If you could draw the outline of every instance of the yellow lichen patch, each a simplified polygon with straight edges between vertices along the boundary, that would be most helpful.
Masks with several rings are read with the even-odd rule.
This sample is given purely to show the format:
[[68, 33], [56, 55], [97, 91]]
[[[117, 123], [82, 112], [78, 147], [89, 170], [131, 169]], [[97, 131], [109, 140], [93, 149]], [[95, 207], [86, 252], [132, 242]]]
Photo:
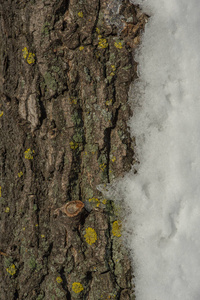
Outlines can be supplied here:
[[6, 207], [5, 210], [6, 213], [9, 213], [10, 212], [10, 208], [8, 207]]
[[19, 178], [23, 176], [23, 172], [21, 170], [18, 174], [18, 176]]
[[101, 295], [101, 299], [104, 300], [114, 300], [116, 298], [116, 294], [112, 294], [114, 293], [110, 294], [107, 296], [106, 295], [106, 299], [104, 295]]
[[62, 278], [61, 277], [57, 277], [56, 280], [58, 284], [59, 282], [59, 284], [63, 282]]
[[113, 221], [112, 228], [112, 234], [117, 237], [121, 237], [121, 229], [122, 225], [120, 220], [119, 222], [118, 220], [114, 222]]
[[32, 150], [30, 148], [28, 149], [24, 152], [25, 158], [26, 159], [33, 159], [33, 155], [35, 152], [36, 151]]
[[72, 141], [68, 144], [70, 144], [70, 148], [73, 150], [77, 149], [78, 147], [78, 143]]
[[99, 36], [100, 33], [100, 29], [96, 27], [96, 31]]
[[27, 63], [30, 64], [36, 63], [35, 62], [35, 54], [28, 51], [27, 47], [24, 47], [24, 49], [22, 49], [24, 59], [27, 59]]
[[96, 52], [95, 56], [97, 57], [95, 58], [99, 58], [101, 56], [100, 52]]
[[13, 264], [11, 265], [7, 268], [6, 267], [6, 271], [11, 275], [14, 275], [15, 274], [17, 270], [15, 265]]
[[45, 238], [45, 235], [43, 234], [41, 234], [41, 238]]
[[2, 117], [4, 113], [3, 111], [0, 111], [0, 117]]
[[108, 100], [105, 102], [107, 106], [113, 105], [112, 104], [113, 100], [111, 99], [109, 100]]
[[82, 284], [78, 282], [74, 282], [72, 285], [72, 288], [73, 292], [77, 293], [77, 294], [84, 290], [83, 285]]
[[122, 42], [120, 41], [118, 41], [114, 43], [114, 46], [119, 49], [122, 49], [123, 47]]
[[28, 55], [28, 51], [27, 47], [24, 47], [24, 49], [22, 49], [24, 59], [26, 59]]
[[38, 227], [38, 224], [36, 224], [35, 227]]
[[77, 103], [77, 99], [73, 99], [72, 98], [71, 103], [76, 105]]
[[106, 169], [107, 165], [103, 163], [101, 164], [100, 165], [100, 169], [103, 171]]
[[108, 47], [108, 43], [106, 39], [102, 38], [99, 39], [98, 48], [99, 48], [103, 49]]
[[28, 64], [33, 64], [35, 61], [35, 54], [33, 53], [29, 53], [28, 56], [27, 60]]
[[84, 46], [80, 46], [79, 49], [81, 52], [84, 48]]
[[81, 18], [83, 18], [83, 12], [81, 10], [79, 13], [78, 11], [78, 16]]
[[89, 201], [91, 203], [95, 204], [97, 208], [98, 207], [100, 206], [100, 200], [98, 198], [92, 197], [94, 198], [90, 198]]
[[108, 202], [107, 201], [106, 199], [103, 199], [102, 202], [104, 205]]
[[116, 161], [116, 157], [114, 156], [111, 158], [112, 162], [115, 162]]
[[110, 74], [111, 77], [115, 75], [116, 68], [115, 65], [111, 65], [112, 72]]
[[96, 232], [93, 228], [89, 227], [87, 228], [86, 229], [86, 234], [84, 235], [86, 242], [90, 245], [91, 245], [96, 242], [97, 238], [97, 236]]

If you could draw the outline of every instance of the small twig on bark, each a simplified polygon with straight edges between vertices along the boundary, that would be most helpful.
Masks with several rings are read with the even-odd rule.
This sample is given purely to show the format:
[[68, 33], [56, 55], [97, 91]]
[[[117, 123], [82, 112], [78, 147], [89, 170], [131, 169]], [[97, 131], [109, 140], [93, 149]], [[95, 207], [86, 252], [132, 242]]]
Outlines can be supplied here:
[[0, 250], [0, 255], [7, 256], [9, 256], [7, 254], [1, 251]]

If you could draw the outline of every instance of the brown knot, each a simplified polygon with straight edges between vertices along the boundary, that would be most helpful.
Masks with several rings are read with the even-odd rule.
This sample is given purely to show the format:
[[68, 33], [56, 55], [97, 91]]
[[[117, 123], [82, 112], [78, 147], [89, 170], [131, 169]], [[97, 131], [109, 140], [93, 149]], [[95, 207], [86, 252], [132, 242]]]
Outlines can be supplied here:
[[55, 210], [54, 213], [55, 214], [59, 217], [62, 217], [60, 218], [59, 218], [63, 225], [69, 226], [76, 227], [84, 222], [85, 216], [86, 218], [87, 213], [84, 207], [85, 206], [83, 202], [79, 200], [74, 200], [76, 201], [71, 201], [67, 203], [63, 206], [62, 207]]
[[80, 214], [83, 208], [84, 208], [84, 204], [83, 202], [79, 200], [74, 200], [76, 201], [71, 201], [66, 204], [62, 207], [60, 208], [64, 214], [65, 213], [68, 217], [74, 217]]

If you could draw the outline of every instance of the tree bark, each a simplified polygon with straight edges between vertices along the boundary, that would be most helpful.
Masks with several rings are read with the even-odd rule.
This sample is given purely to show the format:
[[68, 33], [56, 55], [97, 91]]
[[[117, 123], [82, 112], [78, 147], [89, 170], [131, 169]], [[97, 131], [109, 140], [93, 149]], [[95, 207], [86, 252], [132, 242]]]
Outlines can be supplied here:
[[[141, 13], [138, 7], [124, 0], [119, 8], [119, 1], [99, 0], [6, 0], [0, 0], [0, 212], [0, 300], [23, 299], [33, 300], [50, 299], [85, 299], [89, 300], [112, 299], [128, 300], [134, 299], [132, 279], [133, 273], [128, 250], [123, 244], [120, 228], [120, 215], [111, 199], [105, 199], [97, 189], [98, 184], [106, 185], [129, 170], [134, 160], [134, 142], [131, 138], [126, 123], [132, 113], [127, 102], [130, 83], [136, 78], [136, 64], [133, 59], [134, 51], [139, 42], [139, 37], [146, 21], [146, 16]], [[84, 204], [84, 213], [73, 222], [67, 217], [62, 208], [67, 202], [80, 199]]]

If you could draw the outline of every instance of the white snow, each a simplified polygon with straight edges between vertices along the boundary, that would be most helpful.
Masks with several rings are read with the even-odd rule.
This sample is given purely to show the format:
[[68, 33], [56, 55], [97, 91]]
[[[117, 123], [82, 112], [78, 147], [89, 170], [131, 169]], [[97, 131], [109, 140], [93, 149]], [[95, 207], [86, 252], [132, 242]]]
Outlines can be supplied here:
[[132, 135], [136, 137], [137, 149], [137, 156], [140, 163], [137, 168], [138, 174], [130, 173], [120, 181], [120, 191], [125, 191], [125, 200], [133, 212], [127, 219], [127, 226], [132, 229], [132, 234], [128, 236], [133, 253], [133, 263], [135, 272], [136, 300], [200, 300], [200, 294], [200, 0], [157, 0], [139, 1], [132, 1], [141, 5], [144, 11], [149, 13], [151, 17], [146, 27], [141, 46], [136, 58], [139, 63], [139, 81], [132, 86], [130, 93], [130, 99], [134, 114], [130, 122]]

